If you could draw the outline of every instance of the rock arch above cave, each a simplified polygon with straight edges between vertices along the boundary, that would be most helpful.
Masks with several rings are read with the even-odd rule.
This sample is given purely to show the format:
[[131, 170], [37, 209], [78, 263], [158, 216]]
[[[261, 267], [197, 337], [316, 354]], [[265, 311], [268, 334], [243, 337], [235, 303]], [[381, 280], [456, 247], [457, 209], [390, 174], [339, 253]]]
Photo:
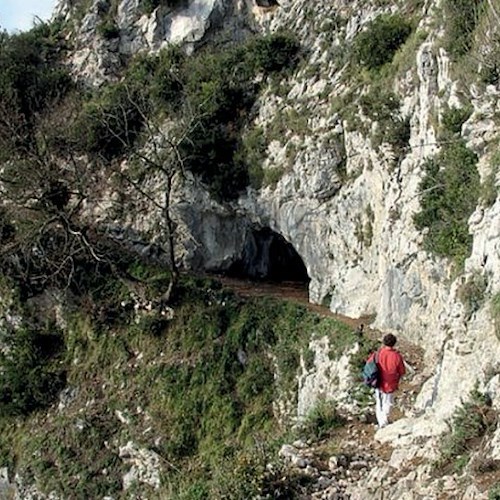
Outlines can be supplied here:
[[278, 282], [287, 281], [305, 283], [310, 281], [304, 262], [293, 246], [284, 237], [268, 228], [263, 228], [250, 231], [247, 235], [241, 258], [234, 262], [228, 270], [228, 275], [235, 277]]

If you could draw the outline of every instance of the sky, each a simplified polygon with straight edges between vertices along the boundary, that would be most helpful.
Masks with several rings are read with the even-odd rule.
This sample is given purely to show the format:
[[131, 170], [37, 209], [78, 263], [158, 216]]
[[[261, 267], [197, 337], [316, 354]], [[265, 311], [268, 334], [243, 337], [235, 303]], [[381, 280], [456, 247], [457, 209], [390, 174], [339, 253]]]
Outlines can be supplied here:
[[48, 20], [50, 18], [57, 0], [0, 0], [0, 28], [11, 32], [29, 30], [33, 25], [33, 20], [37, 16], [44, 20]]

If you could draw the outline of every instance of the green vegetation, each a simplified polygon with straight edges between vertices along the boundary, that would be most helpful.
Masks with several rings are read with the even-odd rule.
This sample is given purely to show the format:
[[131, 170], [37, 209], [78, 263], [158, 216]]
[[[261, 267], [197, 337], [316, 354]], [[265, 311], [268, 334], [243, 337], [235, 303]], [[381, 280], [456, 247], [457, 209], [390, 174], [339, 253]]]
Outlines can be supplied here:
[[157, 7], [162, 6], [168, 7], [170, 8], [174, 8], [187, 2], [184, 0], [139, 0], [139, 7], [142, 12], [146, 14], [151, 14]]
[[257, 188], [261, 187], [264, 177], [264, 171], [262, 167], [265, 157], [267, 146], [266, 136], [264, 130], [260, 127], [255, 127], [243, 136], [242, 145], [237, 156], [238, 160], [247, 163], [248, 167], [249, 182], [252, 187]]
[[385, 64], [391, 62], [396, 52], [403, 44], [412, 32], [412, 25], [400, 15], [381, 15], [369, 24], [365, 31], [361, 32], [356, 38], [354, 43], [353, 52], [356, 61], [368, 69], [373, 70], [380, 68]]
[[500, 340], [500, 293], [496, 293], [492, 298], [490, 308], [491, 306], [491, 314], [494, 322], [495, 328], [495, 333], [498, 339]]
[[442, 126], [444, 130], [446, 136], [460, 135], [462, 126], [465, 121], [469, 118], [472, 112], [472, 106], [469, 105], [461, 108], [453, 107], [444, 112], [442, 116]]
[[443, 3], [443, 11], [445, 31], [445, 37], [444, 44], [446, 49], [452, 56], [457, 57], [464, 55], [470, 50], [474, 41], [474, 31], [479, 19], [484, 0], [445, 0]]
[[468, 278], [466, 282], [461, 285], [458, 291], [458, 296], [465, 307], [466, 316], [469, 318], [482, 307], [485, 302], [486, 298], [485, 294], [488, 283], [487, 276], [478, 272], [476, 272]]
[[[96, 91], [90, 100], [84, 103], [74, 123], [68, 139], [74, 148], [78, 151], [91, 154], [109, 161], [124, 153], [129, 149], [132, 148], [145, 123], [145, 117], [136, 104], [141, 98], [138, 90], [129, 86], [125, 82], [111, 86], [107, 86]], [[101, 120], [103, 115], [107, 116], [107, 120]]]
[[451, 258], [460, 268], [471, 250], [472, 238], [468, 231], [468, 219], [475, 209], [479, 199], [479, 192], [480, 184], [478, 172], [476, 168], [477, 155], [467, 148], [463, 140], [444, 145], [442, 150], [435, 158], [428, 161], [424, 164], [425, 176], [420, 185], [420, 191], [421, 211], [414, 216], [415, 225], [419, 230], [427, 229], [424, 238], [424, 245], [425, 249], [439, 256]]
[[[187, 158], [186, 166], [199, 175], [209, 185], [214, 196], [221, 198], [231, 198], [249, 184], [248, 163], [235, 161], [244, 155], [237, 155], [241, 147], [241, 132], [249, 119], [251, 109], [258, 94], [259, 87], [255, 82], [255, 75], [260, 73], [266, 75], [281, 71], [295, 64], [298, 51], [298, 45], [294, 38], [286, 34], [278, 34], [267, 37], [251, 40], [244, 46], [222, 52], [203, 54], [191, 60], [186, 70], [187, 78], [185, 87], [187, 101], [193, 109], [199, 109], [202, 115], [201, 124], [195, 129], [181, 146], [181, 154]], [[250, 162], [255, 166], [254, 159], [251, 155]], [[234, 68], [230, 74], [227, 67]]]
[[119, 37], [120, 31], [118, 27], [114, 21], [110, 19], [107, 19], [98, 24], [97, 28], [97, 32], [104, 38], [108, 40], [114, 39]]
[[500, 484], [496, 484], [489, 490], [488, 495], [488, 500], [500, 500]]
[[36, 128], [42, 118], [69, 90], [72, 86], [70, 75], [61, 63], [61, 57], [64, 52], [64, 45], [59, 25], [40, 24], [28, 32], [11, 35], [0, 33], [0, 103], [0, 159], [12, 159], [12, 155], [21, 150], [32, 150], [40, 140], [36, 135]]
[[[262, 85], [256, 78], [279, 74], [294, 66], [297, 60], [299, 47], [294, 37], [283, 32], [268, 36], [253, 38], [240, 45], [204, 49], [189, 58], [175, 48], [164, 50], [158, 56], [139, 57], [129, 67], [122, 82], [97, 91], [86, 98], [74, 123], [70, 140], [79, 150], [103, 157], [108, 162], [119, 157], [149, 138], [150, 130], [143, 125], [154, 115], [170, 116], [178, 121], [180, 127], [172, 132], [172, 140], [177, 136], [183, 139], [175, 145], [184, 167], [199, 175], [208, 186], [213, 196], [221, 200], [233, 198], [251, 182], [259, 182], [259, 156], [242, 139], [243, 131], [251, 121], [251, 110]], [[249, 131], [249, 141], [258, 136]], [[260, 152], [266, 147], [263, 143], [259, 145]]]
[[49, 406], [55, 399], [65, 383], [65, 371], [60, 362], [64, 344], [61, 332], [53, 327], [44, 331], [22, 329], [15, 332], [9, 332], [2, 340], [4, 346], [0, 355], [0, 363], [2, 367], [2, 378], [0, 384], [0, 415], [25, 415], [42, 408]]
[[393, 150], [395, 156], [395, 160], [398, 161], [403, 157], [407, 150], [410, 136], [410, 125], [409, 118], [404, 118], [399, 115], [400, 101], [394, 93], [387, 91], [380, 83], [370, 87], [370, 91], [360, 97], [359, 102], [363, 114], [378, 124], [377, 129], [373, 136], [373, 146], [378, 147], [384, 143], [390, 144]]
[[307, 439], [311, 439], [316, 441], [321, 440], [328, 436], [338, 428], [344, 425], [345, 421], [339, 414], [335, 402], [326, 400], [320, 400], [311, 410], [301, 424], [300, 431]]
[[470, 400], [455, 410], [450, 424], [451, 432], [443, 438], [441, 457], [436, 465], [440, 468], [450, 468], [459, 473], [469, 461], [471, 452], [478, 449], [480, 445], [482, 437], [487, 433], [491, 432], [496, 428], [497, 422], [497, 416], [492, 408], [490, 399], [485, 395], [476, 390], [471, 392]]
[[[159, 456], [163, 468], [161, 490], [154, 491], [144, 484], [139, 485], [142, 492], [172, 498], [239, 498], [248, 498], [273, 488], [277, 478], [265, 474], [265, 465], [286, 431], [275, 420], [273, 405], [277, 395], [295, 395], [300, 357], [307, 357], [307, 345], [312, 333], [329, 334], [335, 350], [340, 353], [354, 340], [352, 333], [333, 320], [321, 318], [300, 306], [268, 299], [241, 300], [215, 282], [186, 277], [181, 281], [171, 304], [175, 312], [173, 320], [166, 320], [156, 311], [134, 313], [121, 283], [109, 275], [109, 283], [101, 279], [80, 285], [81, 301], [68, 309], [66, 331], [45, 338], [52, 349], [30, 352], [36, 366], [51, 360], [44, 368], [50, 374], [65, 374], [45, 385], [37, 385], [37, 408], [23, 407], [8, 413], [3, 405], [0, 417], [0, 464], [13, 466], [24, 477], [34, 479], [43, 491], [89, 498], [120, 494], [121, 477], [129, 468], [118, 455], [118, 448], [131, 441]], [[167, 283], [160, 269], [152, 269], [133, 258], [127, 265], [128, 275], [140, 278], [146, 296], [154, 297]], [[311, 432], [323, 437], [330, 426], [339, 424], [334, 407], [319, 407], [311, 418]], [[40, 420], [33, 410], [51, 405], [64, 384], [71, 395], [65, 409]], [[40, 379], [40, 371], [30, 369], [20, 372], [28, 388]], [[19, 349], [11, 351], [12, 366], [25, 366], [24, 343]], [[153, 335], [149, 326], [154, 319], [156, 326]], [[19, 387], [20, 395], [27, 389]]]

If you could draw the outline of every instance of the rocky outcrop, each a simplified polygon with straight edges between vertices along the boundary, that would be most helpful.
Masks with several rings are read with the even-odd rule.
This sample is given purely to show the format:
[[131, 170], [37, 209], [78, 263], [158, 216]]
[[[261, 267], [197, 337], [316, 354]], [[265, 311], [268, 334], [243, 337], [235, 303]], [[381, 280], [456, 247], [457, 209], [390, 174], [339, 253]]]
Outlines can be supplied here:
[[249, 30], [251, 20], [246, 16], [252, 1], [214, 0], [190, 0], [178, 2], [173, 8], [161, 3], [151, 13], [141, 9], [139, 0], [93, 0], [88, 10], [81, 12], [81, 6], [75, 4], [70, 0], [60, 0], [54, 14], [73, 23], [73, 30], [71, 37], [77, 45], [72, 53], [71, 62], [75, 75], [93, 85], [99, 85], [116, 77], [120, 69], [129, 57], [142, 51], [154, 52], [172, 44], [181, 46], [188, 52], [192, 52], [198, 44], [222, 30], [232, 36], [241, 37]]

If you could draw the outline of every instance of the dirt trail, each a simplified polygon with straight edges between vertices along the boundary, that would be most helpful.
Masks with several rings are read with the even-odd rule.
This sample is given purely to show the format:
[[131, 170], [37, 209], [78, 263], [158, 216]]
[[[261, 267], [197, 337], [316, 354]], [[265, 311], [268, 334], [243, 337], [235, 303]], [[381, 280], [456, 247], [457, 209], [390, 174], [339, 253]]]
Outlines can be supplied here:
[[278, 283], [262, 282], [232, 278], [223, 276], [215, 276], [215, 278], [225, 286], [231, 289], [239, 295], [243, 297], [272, 297], [290, 301], [306, 306], [310, 310], [322, 315], [333, 317], [350, 326], [356, 328], [361, 324], [368, 324], [374, 319], [370, 317], [352, 318], [331, 312], [328, 307], [321, 305], [309, 302], [308, 290], [306, 284], [294, 282], [282, 282]]
[[[372, 468], [376, 466], [383, 467], [388, 465], [393, 451], [392, 445], [378, 442], [375, 437], [376, 429], [374, 412], [370, 410], [362, 415], [349, 415], [347, 424], [334, 432], [331, 436], [318, 442], [310, 443], [303, 449], [297, 450], [305, 457], [309, 458], [314, 467], [324, 475], [331, 478], [332, 485], [325, 488], [316, 486], [312, 489], [306, 488], [307, 492], [301, 497], [310, 500], [332, 498], [342, 500], [350, 498], [342, 493], [348, 485], [355, 485], [367, 476]], [[368, 339], [380, 342], [385, 333], [370, 327], [374, 317], [353, 318], [333, 313], [325, 306], [309, 303], [307, 287], [303, 284], [293, 283], [261, 283], [224, 277], [216, 277], [223, 285], [244, 297], [273, 297], [294, 302], [305, 306], [310, 310], [325, 316], [333, 317], [356, 330], [363, 324], [363, 336]], [[400, 336], [396, 347], [402, 354], [407, 365], [407, 373], [401, 382], [391, 416], [393, 422], [413, 412], [415, 400], [425, 380], [424, 369], [424, 350], [418, 346]], [[422, 459], [416, 459], [393, 473], [392, 482], [409, 474]], [[484, 474], [482, 482], [476, 482], [481, 491], [485, 491], [498, 481], [497, 473], [491, 473], [492, 477]], [[332, 470], [331, 458], [347, 464]], [[443, 493], [442, 498], [457, 498]]]
[[[265, 282], [258, 282], [221, 276], [215, 276], [216, 279], [242, 297], [272, 297], [291, 301], [306, 306], [308, 309], [324, 316], [333, 317], [354, 329], [358, 329], [360, 325], [364, 325], [364, 335], [373, 340], [381, 340], [384, 332], [369, 327], [375, 317], [370, 316], [357, 318], [352, 318], [344, 315], [333, 313], [327, 306], [310, 303], [308, 293], [307, 287], [304, 283], [290, 282], [273, 283]], [[423, 350], [405, 339], [400, 338], [398, 342], [398, 348], [402, 353], [411, 369], [411, 371], [416, 373], [421, 372], [423, 357]], [[411, 384], [407, 380], [403, 385], [402, 390], [411, 389]]]
[[[363, 324], [363, 335], [370, 340], [380, 341], [385, 333], [369, 327], [374, 317], [352, 318], [331, 312], [326, 306], [309, 303], [307, 285], [292, 282], [276, 283], [257, 282], [218, 276], [216, 279], [239, 295], [245, 297], [261, 297], [265, 296], [288, 300], [301, 304], [321, 315], [333, 317], [356, 330]], [[355, 455], [360, 449], [364, 450], [368, 460], [387, 462], [393, 450], [389, 445], [380, 443], [373, 438], [376, 430], [374, 414], [371, 418], [365, 419], [354, 418], [336, 435], [335, 440], [343, 453]], [[392, 419], [396, 420], [402, 417], [411, 410], [422, 383], [421, 377], [424, 352], [421, 348], [400, 337], [397, 348], [403, 355], [408, 365], [408, 373], [402, 381], [396, 399], [396, 404], [392, 414]], [[329, 443], [318, 443], [310, 450], [317, 458], [324, 455], [324, 447], [330, 447]]]

